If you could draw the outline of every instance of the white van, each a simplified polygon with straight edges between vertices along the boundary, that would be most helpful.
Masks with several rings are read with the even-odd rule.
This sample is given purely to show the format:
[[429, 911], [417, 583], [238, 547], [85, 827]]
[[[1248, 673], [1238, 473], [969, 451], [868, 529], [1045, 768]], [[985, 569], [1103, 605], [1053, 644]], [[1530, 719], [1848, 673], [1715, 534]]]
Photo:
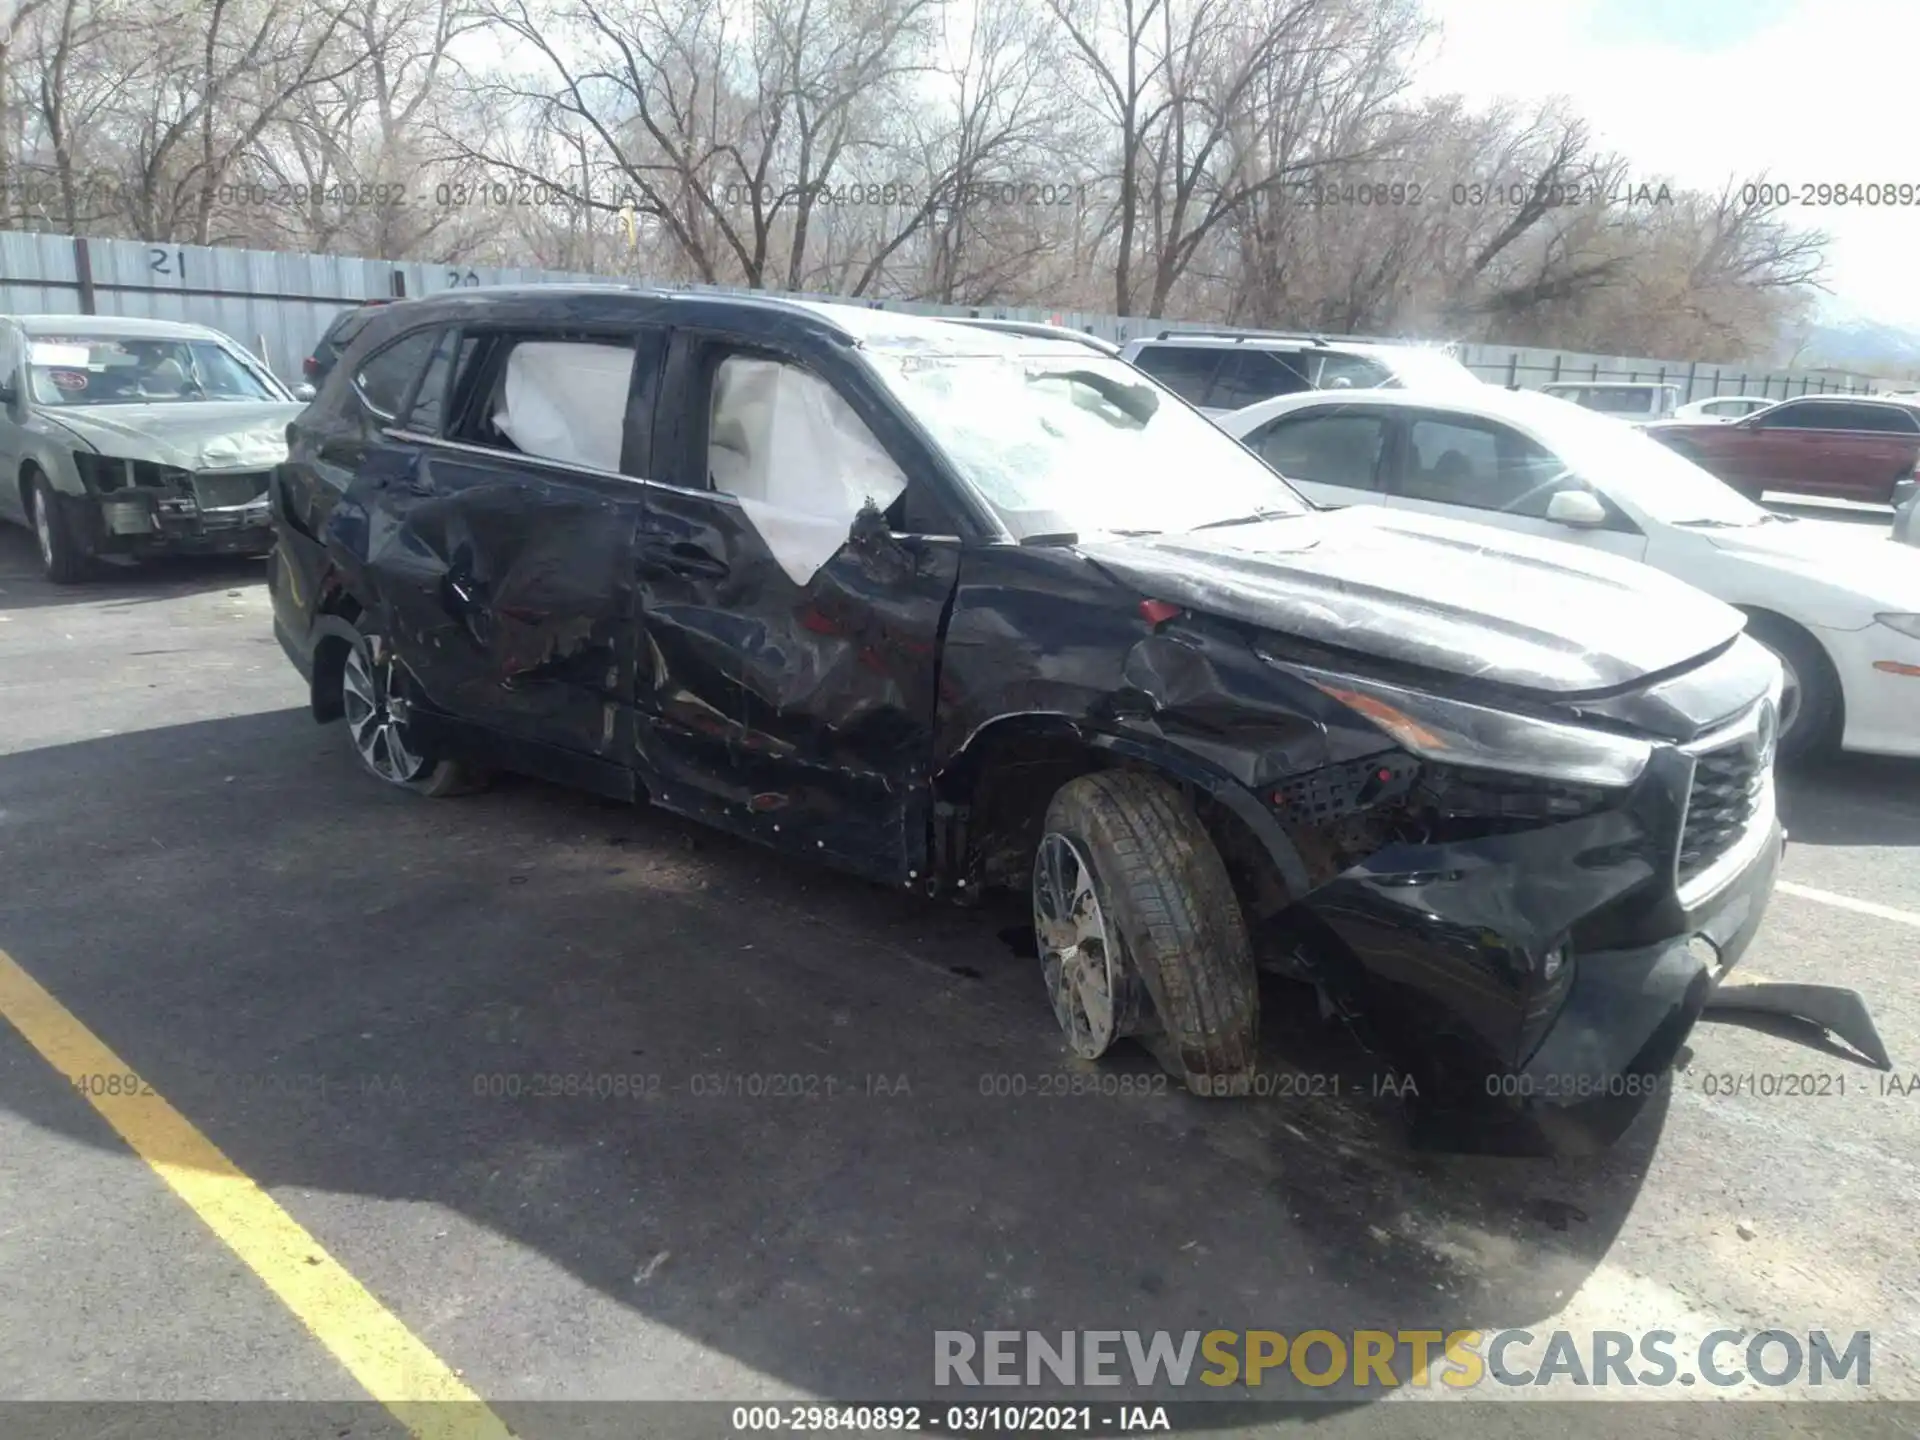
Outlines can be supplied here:
[[1676, 384], [1590, 381], [1586, 382], [1558, 382], [1540, 386], [1542, 392], [1595, 411], [1640, 424], [1672, 417], [1681, 402], [1680, 389]]

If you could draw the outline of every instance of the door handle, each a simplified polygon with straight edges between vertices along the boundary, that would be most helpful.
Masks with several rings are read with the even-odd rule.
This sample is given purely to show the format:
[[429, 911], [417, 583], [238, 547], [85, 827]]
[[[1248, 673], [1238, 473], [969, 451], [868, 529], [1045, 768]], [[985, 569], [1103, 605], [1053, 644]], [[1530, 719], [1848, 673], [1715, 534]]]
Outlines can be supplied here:
[[640, 552], [644, 567], [693, 578], [723, 579], [731, 570], [726, 562], [697, 545], [689, 542], [674, 542], [656, 541], [643, 544]]

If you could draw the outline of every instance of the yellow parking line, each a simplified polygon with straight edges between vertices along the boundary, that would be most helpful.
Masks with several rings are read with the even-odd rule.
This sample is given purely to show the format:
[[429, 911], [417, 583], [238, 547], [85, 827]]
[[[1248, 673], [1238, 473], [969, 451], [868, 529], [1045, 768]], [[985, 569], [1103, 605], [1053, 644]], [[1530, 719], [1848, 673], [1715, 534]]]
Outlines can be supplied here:
[[0, 950], [0, 1016], [4, 1016], [43, 1057], [75, 1086], [130, 1146], [228, 1247], [264, 1282], [364, 1388], [420, 1440], [507, 1440], [511, 1433], [486, 1404], [283, 1209], [5, 952]]

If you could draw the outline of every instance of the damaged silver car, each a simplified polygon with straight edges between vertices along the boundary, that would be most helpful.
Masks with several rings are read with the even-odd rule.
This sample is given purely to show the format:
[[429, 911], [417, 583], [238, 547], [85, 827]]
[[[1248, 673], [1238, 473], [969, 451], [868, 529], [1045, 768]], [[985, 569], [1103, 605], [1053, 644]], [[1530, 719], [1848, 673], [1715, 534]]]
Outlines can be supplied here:
[[34, 529], [47, 577], [58, 584], [83, 580], [98, 557], [228, 553], [264, 555], [272, 546], [266, 491], [273, 469], [286, 455], [285, 426], [304, 407], [268, 370], [227, 336], [199, 325], [128, 318], [45, 315], [0, 317], [0, 517]]

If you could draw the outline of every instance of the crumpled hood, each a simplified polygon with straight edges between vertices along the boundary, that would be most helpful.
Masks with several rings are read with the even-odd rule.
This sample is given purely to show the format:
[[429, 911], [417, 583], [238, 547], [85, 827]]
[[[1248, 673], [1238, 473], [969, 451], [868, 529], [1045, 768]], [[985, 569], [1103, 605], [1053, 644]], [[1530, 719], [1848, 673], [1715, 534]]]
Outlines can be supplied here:
[[1863, 604], [1880, 611], [1920, 613], [1920, 553], [1875, 533], [1860, 533], [1851, 528], [1785, 522], [1756, 525], [1736, 530], [1711, 530], [1703, 532], [1710, 543], [1723, 552], [1750, 557], [1772, 567], [1786, 569], [1830, 588], [1859, 598]]
[[1741, 613], [1676, 579], [1620, 557], [1465, 523], [1360, 506], [1286, 519], [1179, 535], [1100, 540], [1082, 545], [1083, 554], [1151, 596], [1308, 640], [1397, 662], [1557, 695], [1610, 689], [1683, 664], [1730, 641], [1744, 626]]
[[300, 402], [266, 401], [199, 401], [65, 408], [58, 411], [42, 410], [38, 414], [102, 453], [120, 458], [151, 461], [193, 470], [272, 467], [287, 457], [286, 425], [305, 408]]

